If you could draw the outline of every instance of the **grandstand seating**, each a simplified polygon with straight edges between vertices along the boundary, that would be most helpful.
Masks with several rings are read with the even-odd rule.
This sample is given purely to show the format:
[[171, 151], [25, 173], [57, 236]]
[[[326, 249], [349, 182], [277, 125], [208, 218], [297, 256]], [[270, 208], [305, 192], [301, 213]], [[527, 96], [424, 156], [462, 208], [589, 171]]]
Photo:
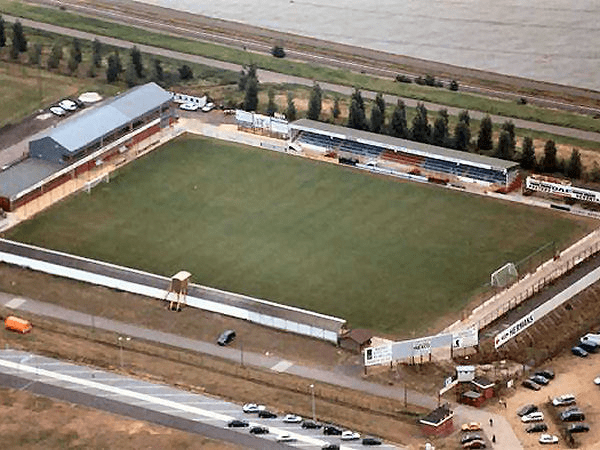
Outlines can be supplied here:
[[316, 146], [328, 151], [334, 150], [371, 158], [379, 158], [422, 169], [430, 172], [468, 178], [489, 183], [505, 185], [506, 181], [503, 171], [495, 169], [488, 169], [470, 165], [466, 162], [454, 162], [432, 156], [421, 156], [403, 152], [395, 152], [387, 149], [383, 146], [377, 146], [320, 134], [302, 130], [296, 138], [295, 142]]

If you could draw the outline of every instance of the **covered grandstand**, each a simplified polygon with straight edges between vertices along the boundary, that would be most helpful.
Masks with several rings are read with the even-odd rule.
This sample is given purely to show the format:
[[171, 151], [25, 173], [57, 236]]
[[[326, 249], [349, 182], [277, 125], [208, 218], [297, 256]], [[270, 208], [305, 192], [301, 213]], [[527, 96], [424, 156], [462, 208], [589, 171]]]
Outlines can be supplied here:
[[393, 137], [305, 119], [301, 119], [290, 123], [290, 149], [317, 152], [326, 156], [335, 157], [344, 162], [396, 165], [406, 171], [450, 180], [455, 179], [487, 185], [493, 185], [508, 190], [518, 177], [518, 164], [514, 162], [435, 146]]
[[12, 211], [47, 192], [90, 170], [170, 125], [173, 119], [170, 104], [172, 95], [153, 82], [130, 90], [116, 97], [91, 108], [77, 113], [50, 130], [43, 136], [29, 142], [29, 154], [27, 158], [0, 172], [0, 208], [8, 211]]

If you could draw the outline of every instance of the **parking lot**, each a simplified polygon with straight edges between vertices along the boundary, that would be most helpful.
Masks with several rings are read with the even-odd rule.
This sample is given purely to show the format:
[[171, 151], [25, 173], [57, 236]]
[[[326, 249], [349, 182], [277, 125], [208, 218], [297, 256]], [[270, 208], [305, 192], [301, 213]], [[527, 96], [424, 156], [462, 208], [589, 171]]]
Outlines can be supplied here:
[[[278, 448], [283, 445], [311, 449], [319, 449], [327, 442], [339, 445], [340, 449], [363, 448], [362, 439], [351, 441], [342, 441], [339, 436], [324, 436], [322, 429], [304, 429], [300, 423], [285, 423], [281, 414], [274, 418], [259, 418], [257, 414], [242, 412], [242, 406], [215, 398], [176, 389], [169, 386], [144, 381], [82, 366], [75, 365], [19, 351], [5, 350], [0, 352], [0, 372], [30, 380], [27, 385], [35, 383], [50, 385], [123, 404], [170, 416], [175, 420], [179, 418], [189, 422], [201, 423], [204, 427], [212, 430], [209, 434], [225, 437], [234, 433], [240, 434], [239, 439], [233, 438], [234, 442], [241, 443], [250, 448]], [[234, 419], [248, 421], [248, 427], [231, 428], [227, 425]], [[269, 433], [252, 436], [248, 430], [256, 426], [266, 427]], [[276, 441], [283, 435], [288, 435], [289, 442], [281, 443]], [[384, 443], [377, 448], [391, 449], [396, 447]], [[263, 443], [256, 444], [256, 439], [261, 439]]]
[[[552, 407], [551, 402], [554, 397], [564, 394], [575, 394], [576, 401], [575, 406], [582, 410], [585, 415], [584, 422], [590, 426], [590, 432], [573, 434], [576, 448], [587, 449], [600, 449], [600, 386], [595, 385], [593, 381], [600, 373], [600, 354], [590, 354], [587, 358], [582, 358], [572, 355], [570, 349], [566, 349], [559, 356], [544, 366], [553, 369], [555, 373], [555, 379], [538, 391], [529, 390], [518, 384], [514, 394], [506, 399], [507, 407], [497, 406], [497, 412], [506, 416], [525, 449], [542, 448], [571, 448], [565, 440], [565, 424], [557, 416], [568, 407]], [[524, 424], [515, 412], [523, 405], [530, 403], [535, 404], [544, 414], [544, 422], [548, 427], [548, 433], [559, 437], [559, 443], [551, 446], [543, 445], [538, 442], [541, 433], [529, 433], [525, 431], [529, 424]]]

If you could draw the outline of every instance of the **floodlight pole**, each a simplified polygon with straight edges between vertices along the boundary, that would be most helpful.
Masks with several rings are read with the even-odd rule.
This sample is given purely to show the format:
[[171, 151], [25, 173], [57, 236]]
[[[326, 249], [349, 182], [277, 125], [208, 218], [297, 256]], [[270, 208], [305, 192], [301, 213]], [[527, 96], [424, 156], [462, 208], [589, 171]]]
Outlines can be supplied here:
[[131, 337], [127, 337], [119, 336], [118, 339], [120, 351], [120, 367], [123, 368], [123, 340], [128, 341], [132, 340], [131, 339]]

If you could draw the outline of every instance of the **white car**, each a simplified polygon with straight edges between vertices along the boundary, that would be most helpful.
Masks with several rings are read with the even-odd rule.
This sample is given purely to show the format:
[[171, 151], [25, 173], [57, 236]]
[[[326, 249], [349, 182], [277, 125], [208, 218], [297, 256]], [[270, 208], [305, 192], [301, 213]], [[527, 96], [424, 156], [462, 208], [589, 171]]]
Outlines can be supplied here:
[[298, 423], [302, 422], [303, 419], [300, 416], [292, 414], [288, 414], [283, 418], [283, 422], [288, 423]]
[[67, 111], [75, 111], [77, 108], [77, 104], [71, 100], [69, 99], [65, 99], [60, 102], [59, 101], [59, 106], [63, 109]]
[[214, 103], [210, 102], [208, 103], [202, 107], [202, 111], [204, 112], [208, 112], [212, 110], [215, 106]]
[[259, 413], [257, 412], [262, 411], [266, 410], [266, 409], [265, 405], [259, 405], [252, 403], [248, 403], [243, 405], [242, 409], [244, 413]]
[[49, 108], [50, 112], [58, 116], [64, 116], [66, 113], [66, 111], [62, 108], [59, 106], [53, 106]]
[[341, 440], [347, 441], [352, 440], [356, 440], [360, 439], [360, 435], [359, 433], [348, 430], [344, 431], [343, 431], [340, 437]]
[[559, 439], [557, 436], [548, 434], [541, 434], [539, 441], [542, 444], [553, 444], [558, 443]]
[[595, 378], [594, 381], [594, 382], [596, 385], [600, 385], [600, 376], [599, 376]]
[[552, 401], [553, 406], [564, 406], [569, 405], [575, 403], [575, 396], [572, 394], [564, 394], [554, 398]]
[[521, 418], [522, 422], [527, 423], [529, 422], [542, 421], [544, 420], [544, 415], [541, 411], [537, 411], [526, 415]]
[[296, 438], [292, 437], [290, 434], [281, 434], [276, 438], [277, 442], [292, 442], [296, 441]]
[[180, 105], [180, 109], [188, 111], [196, 111], [199, 109], [199, 105], [194, 103], [185, 103]]

